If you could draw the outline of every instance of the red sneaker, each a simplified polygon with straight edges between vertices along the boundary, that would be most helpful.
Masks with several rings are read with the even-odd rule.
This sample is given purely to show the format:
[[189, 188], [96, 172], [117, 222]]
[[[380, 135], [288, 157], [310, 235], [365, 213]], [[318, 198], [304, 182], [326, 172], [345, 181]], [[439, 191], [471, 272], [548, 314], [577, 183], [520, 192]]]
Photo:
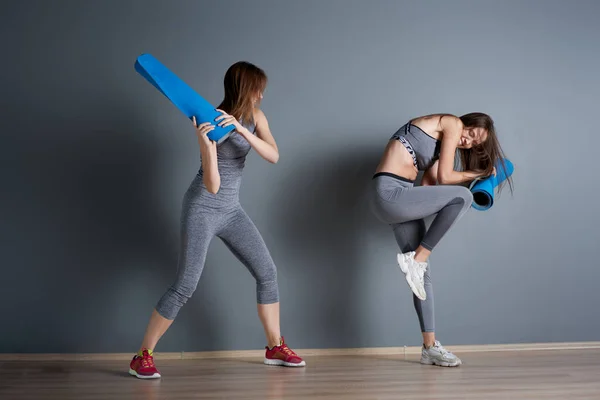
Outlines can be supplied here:
[[150, 350], [144, 349], [141, 356], [138, 353], [134, 356], [130, 364], [129, 374], [141, 379], [147, 379], [160, 378], [161, 376], [155, 365], [152, 354], [154, 353]]
[[266, 346], [266, 353], [264, 361], [264, 364], [271, 365], [283, 366], [292, 367], [302, 367], [306, 365], [305, 361], [300, 357], [285, 344], [283, 336], [280, 340], [280, 346], [274, 346], [271, 350]]

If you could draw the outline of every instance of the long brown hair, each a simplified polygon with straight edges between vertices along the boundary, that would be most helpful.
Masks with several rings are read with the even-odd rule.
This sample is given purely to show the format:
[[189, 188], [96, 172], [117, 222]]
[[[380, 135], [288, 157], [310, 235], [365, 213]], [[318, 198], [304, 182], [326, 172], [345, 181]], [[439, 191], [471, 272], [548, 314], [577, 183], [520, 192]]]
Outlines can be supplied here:
[[241, 123], [254, 123], [253, 112], [253, 97], [265, 90], [267, 82], [267, 76], [263, 70], [250, 62], [243, 61], [239, 61], [230, 66], [226, 72], [224, 79], [224, 99], [218, 107], [219, 108], [238, 119]]
[[[465, 128], [484, 128], [487, 132], [487, 139], [482, 143], [469, 149], [458, 149], [462, 168], [468, 170], [479, 172], [485, 172], [486, 175], [491, 175], [493, 171], [493, 167], [496, 166], [497, 174], [501, 168], [507, 171], [504, 159], [506, 158], [498, 139], [493, 120], [489, 115], [478, 112], [474, 112], [463, 115], [460, 118]], [[509, 177], [499, 185], [498, 190], [501, 191], [503, 186], [508, 183], [512, 194], [513, 188], [512, 178]]]

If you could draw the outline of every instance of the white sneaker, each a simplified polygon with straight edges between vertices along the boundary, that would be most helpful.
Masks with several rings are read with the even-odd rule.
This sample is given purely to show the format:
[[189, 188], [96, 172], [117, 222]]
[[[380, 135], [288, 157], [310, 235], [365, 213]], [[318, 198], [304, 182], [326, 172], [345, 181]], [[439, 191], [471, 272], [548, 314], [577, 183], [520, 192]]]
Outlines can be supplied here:
[[405, 275], [408, 285], [416, 296], [421, 300], [426, 300], [426, 294], [424, 286], [424, 276], [427, 266], [427, 262], [419, 262], [414, 259], [415, 252], [402, 253], [397, 255], [397, 261], [400, 268]]
[[423, 347], [422, 352], [421, 361], [420, 359], [421, 364], [430, 365], [434, 365], [446, 367], [455, 367], [461, 365], [462, 361], [458, 357], [452, 353], [448, 351], [441, 345], [439, 341], [435, 341], [435, 343], [432, 347], [428, 348]]

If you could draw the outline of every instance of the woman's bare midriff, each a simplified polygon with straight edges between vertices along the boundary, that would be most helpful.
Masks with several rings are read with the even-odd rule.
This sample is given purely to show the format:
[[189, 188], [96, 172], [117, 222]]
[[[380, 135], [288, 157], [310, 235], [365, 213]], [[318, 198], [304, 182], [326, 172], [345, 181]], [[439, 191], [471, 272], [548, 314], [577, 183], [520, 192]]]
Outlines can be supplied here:
[[393, 139], [390, 140], [385, 149], [384, 154], [376, 170], [376, 173], [383, 172], [391, 173], [410, 180], [416, 180], [418, 174], [418, 170], [413, 163], [413, 158], [403, 144], [397, 140]]

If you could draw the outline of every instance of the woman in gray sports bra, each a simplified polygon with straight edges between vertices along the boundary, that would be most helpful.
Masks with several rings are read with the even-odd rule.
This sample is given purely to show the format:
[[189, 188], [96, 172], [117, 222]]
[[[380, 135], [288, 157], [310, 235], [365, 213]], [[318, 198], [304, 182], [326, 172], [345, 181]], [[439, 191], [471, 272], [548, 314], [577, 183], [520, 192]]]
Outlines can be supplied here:
[[[130, 363], [129, 374], [143, 379], [160, 378], [160, 373], [153, 362], [153, 350], [187, 301], [192, 297], [203, 271], [209, 245], [217, 236], [245, 266], [256, 282], [256, 299], [259, 317], [263, 325], [267, 343], [263, 363], [270, 365], [297, 367], [305, 367], [305, 361], [289, 348], [280, 333], [279, 292], [276, 266], [261, 234], [240, 203], [239, 194], [247, 154], [253, 149], [266, 161], [276, 163], [279, 157], [278, 149], [263, 112], [257, 107], [267, 82], [267, 77], [263, 70], [248, 62], [237, 62], [228, 69], [224, 78], [225, 97], [219, 108], [222, 113], [213, 124], [208, 122], [198, 125], [193, 117], [200, 149], [201, 165], [184, 196], [182, 204], [180, 240], [180, 251], [176, 277], [155, 305], [140, 348]], [[208, 134], [216, 125], [225, 126], [233, 125], [236, 129], [226, 140], [218, 144], [208, 138]]]
[[[497, 138], [493, 121], [488, 115], [481, 113], [470, 113], [460, 117], [444, 114], [429, 115], [413, 119], [392, 135], [371, 183], [370, 194], [371, 209], [377, 218], [392, 228], [400, 250], [397, 261], [413, 293], [414, 304], [419, 320], [423, 337], [422, 363], [431, 365], [456, 366], [461, 364], [460, 359], [446, 350], [435, 340], [434, 327], [434, 300], [428, 261], [430, 253], [448, 231], [464, 214], [472, 204], [472, 194], [463, 184], [495, 173], [494, 166], [505, 157]], [[424, 218], [436, 215], [430, 227], [426, 229]], [[458, 152], [462, 171], [455, 170], [455, 156]], [[415, 186], [415, 181], [419, 172], [423, 172], [421, 186]]]

